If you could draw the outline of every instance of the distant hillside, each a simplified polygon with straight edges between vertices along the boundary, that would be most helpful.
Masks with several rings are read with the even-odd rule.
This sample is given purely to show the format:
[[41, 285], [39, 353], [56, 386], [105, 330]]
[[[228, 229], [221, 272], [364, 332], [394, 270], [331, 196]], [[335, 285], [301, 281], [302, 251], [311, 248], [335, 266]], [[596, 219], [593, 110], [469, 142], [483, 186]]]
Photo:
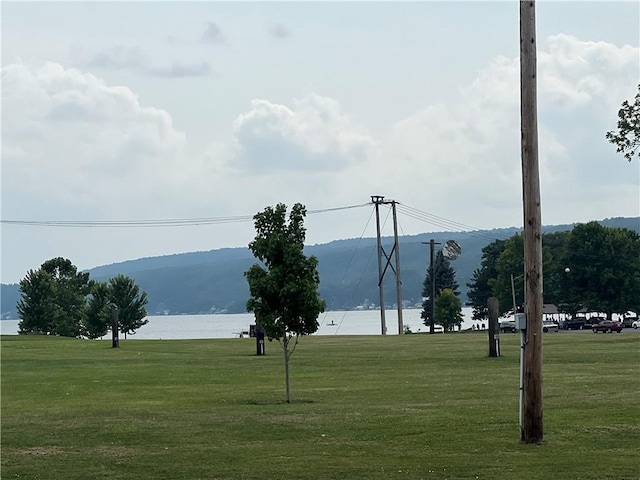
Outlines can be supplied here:
[[[188, 314], [218, 312], [238, 313], [244, 311], [249, 292], [244, 273], [256, 260], [247, 248], [227, 248], [203, 252], [196, 252], [138, 259], [89, 269], [92, 279], [105, 280], [118, 274], [124, 274], [133, 278], [149, 296], [148, 310], [150, 314]], [[331, 310], [349, 309], [368, 302], [378, 304], [376, 238], [338, 240], [325, 244], [306, 246], [306, 253], [319, 258], [320, 292]], [[429, 246], [422, 243], [433, 239], [441, 243], [451, 239], [457, 241], [462, 246], [462, 256], [451, 264], [455, 270], [463, 301], [466, 301], [467, 284], [474, 270], [479, 267], [482, 248], [496, 239], [505, 239], [522, 230], [516, 227], [483, 231], [427, 233], [400, 237], [401, 277], [405, 304], [421, 303], [422, 289], [428, 264]], [[1, 292], [2, 318], [17, 318], [15, 306], [19, 298], [19, 285], [2, 285]], [[640, 232], [640, 218], [614, 218], [601, 221], [604, 226], [628, 228]], [[391, 308], [395, 302], [395, 279], [391, 273], [385, 277], [385, 305]], [[544, 232], [566, 231], [572, 229], [572, 225], [544, 226]], [[385, 238], [382, 245], [388, 254], [393, 240]]]

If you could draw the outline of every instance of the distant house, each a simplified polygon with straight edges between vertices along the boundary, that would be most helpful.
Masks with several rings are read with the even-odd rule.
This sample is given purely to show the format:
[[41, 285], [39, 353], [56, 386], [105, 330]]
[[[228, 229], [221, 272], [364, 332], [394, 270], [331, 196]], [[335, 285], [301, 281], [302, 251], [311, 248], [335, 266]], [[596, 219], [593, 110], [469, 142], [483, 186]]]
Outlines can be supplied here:
[[543, 315], [543, 319], [549, 319], [557, 323], [561, 322], [564, 318], [564, 315], [559, 312], [557, 306], [554, 304], [543, 304], [543, 307], [542, 311]]

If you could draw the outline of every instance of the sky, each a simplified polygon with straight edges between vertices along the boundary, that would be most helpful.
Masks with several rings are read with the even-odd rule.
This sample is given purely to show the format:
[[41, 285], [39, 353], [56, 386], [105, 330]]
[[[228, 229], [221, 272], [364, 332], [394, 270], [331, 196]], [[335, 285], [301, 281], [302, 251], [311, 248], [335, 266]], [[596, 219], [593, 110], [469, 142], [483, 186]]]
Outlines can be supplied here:
[[[251, 217], [269, 205], [303, 203], [311, 212], [306, 219], [308, 245], [376, 234], [370, 196], [379, 195], [442, 221], [401, 214], [398, 218], [400, 235], [449, 230], [450, 225], [479, 230], [523, 225], [519, 93], [519, 11], [517, 2], [100, 2], [5, 2], [1, 3], [1, 218], [1, 283], [14, 283], [52, 257], [65, 256], [81, 269], [137, 258], [248, 245], [255, 233]], [[538, 116], [542, 224], [563, 224], [640, 215], [640, 161], [627, 162], [604, 137], [615, 126], [621, 102], [634, 97], [640, 78], [640, 4], [636, 2], [541, 2], [537, 2]], [[138, 226], [150, 220], [208, 219], [183, 226]], [[392, 234], [386, 205], [381, 211], [383, 234]], [[44, 224], [62, 221], [77, 222], [65, 227]], [[122, 222], [104, 227], [97, 222]]]

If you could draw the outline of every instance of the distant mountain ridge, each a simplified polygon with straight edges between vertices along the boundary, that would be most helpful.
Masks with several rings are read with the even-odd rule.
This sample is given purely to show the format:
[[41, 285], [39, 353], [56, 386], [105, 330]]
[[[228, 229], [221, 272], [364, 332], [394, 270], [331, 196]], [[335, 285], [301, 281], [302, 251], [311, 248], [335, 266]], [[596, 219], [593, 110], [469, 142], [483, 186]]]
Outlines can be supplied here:
[[[150, 315], [159, 314], [234, 313], [244, 312], [249, 293], [244, 273], [256, 261], [248, 248], [237, 247], [136, 259], [97, 267], [89, 270], [92, 280], [106, 280], [120, 273], [132, 277], [148, 295], [149, 301], [147, 308]], [[305, 246], [306, 253], [319, 259], [320, 291], [330, 310], [352, 309], [359, 305], [379, 304], [376, 238], [366, 238], [337, 240], [324, 244]], [[404, 305], [413, 305], [422, 302], [422, 289], [428, 264], [429, 248], [422, 243], [432, 239], [441, 243], [453, 239], [462, 246], [462, 255], [452, 263], [461, 292], [462, 300], [466, 301], [467, 284], [470, 280], [473, 272], [480, 264], [482, 248], [496, 239], [506, 239], [523, 229], [513, 227], [467, 232], [438, 232], [399, 237]], [[1, 308], [3, 318], [17, 318], [16, 305], [20, 295], [18, 284], [6, 285], [1, 285]], [[603, 226], [627, 228], [640, 232], [640, 218], [618, 218], [601, 220]], [[395, 277], [390, 274], [385, 276], [385, 305], [390, 308], [395, 304]], [[570, 230], [574, 225], [556, 225], [542, 227], [545, 233]], [[392, 245], [392, 238], [383, 238], [383, 246], [388, 253]]]

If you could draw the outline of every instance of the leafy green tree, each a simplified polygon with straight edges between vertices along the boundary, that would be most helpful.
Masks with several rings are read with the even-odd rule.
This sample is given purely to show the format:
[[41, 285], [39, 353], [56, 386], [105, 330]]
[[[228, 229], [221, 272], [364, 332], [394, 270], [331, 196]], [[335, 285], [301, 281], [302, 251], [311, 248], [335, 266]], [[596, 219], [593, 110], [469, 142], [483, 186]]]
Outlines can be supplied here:
[[245, 273], [249, 286], [250, 298], [247, 302], [247, 311], [255, 313], [256, 321], [264, 330], [269, 340], [277, 339], [284, 353], [286, 398], [286, 402], [290, 403], [289, 361], [298, 343], [300, 336], [315, 333], [319, 326], [317, 318], [325, 309], [325, 303], [318, 293], [319, 275], [317, 269], [318, 261], [314, 256], [306, 257], [303, 250], [306, 233], [304, 226], [305, 207], [297, 202], [292, 208], [287, 222], [286, 216], [287, 206], [279, 202], [275, 208], [269, 207], [254, 216], [256, 238], [248, 245], [255, 257], [261, 261], [262, 265], [254, 264]]
[[[21, 282], [21, 289], [22, 295], [18, 305], [19, 312], [21, 316], [20, 333], [40, 333], [74, 337], [80, 336], [82, 332], [82, 326], [86, 312], [86, 297], [90, 289], [89, 273], [77, 272], [77, 268], [70, 260], [59, 257], [43, 262], [38, 272], [30, 271]], [[40, 318], [35, 317], [40, 314]]]
[[617, 147], [616, 151], [620, 153], [624, 153], [624, 157], [630, 162], [634, 156], [640, 157], [638, 147], [640, 147], [640, 85], [638, 85], [638, 92], [635, 96], [635, 100], [632, 105], [626, 99], [623, 103], [618, 113], [617, 131], [613, 130], [606, 133], [606, 139]]
[[[451, 266], [449, 260], [445, 258], [441, 250], [435, 255], [433, 273], [435, 277], [435, 284], [436, 300], [443, 289], [451, 289], [457, 297], [459, 294], [458, 290], [459, 286], [455, 279], [455, 272]], [[423, 309], [421, 313], [421, 317], [423, 322], [426, 326], [431, 326], [431, 317], [432, 273], [430, 268], [423, 283], [423, 298], [425, 298], [422, 305]], [[440, 320], [436, 314], [436, 320]]]
[[133, 334], [139, 328], [148, 323], [146, 318], [147, 314], [145, 307], [148, 301], [146, 292], [140, 292], [138, 285], [129, 277], [122, 275], [118, 275], [109, 280], [108, 291], [110, 302], [116, 305], [118, 309], [119, 330], [124, 334], [126, 340], [127, 334]]
[[37, 270], [29, 270], [24, 278], [20, 282], [20, 288], [21, 296], [17, 304], [17, 311], [20, 319], [19, 326], [19, 334], [25, 334], [29, 333], [44, 334], [51, 333], [52, 320], [59, 315], [58, 311], [58, 307], [55, 302], [55, 286], [53, 278], [50, 274], [41, 269]]
[[[612, 314], [638, 310], [640, 302], [640, 245], [637, 232], [623, 228], [606, 228], [595, 222], [575, 226], [572, 231], [547, 234], [543, 235], [543, 275], [545, 303], [555, 303], [561, 311], [574, 315], [581, 307], [592, 311], [605, 312], [610, 319]], [[498, 297], [501, 315], [512, 309], [511, 275], [514, 276], [516, 302], [519, 308], [524, 303], [524, 282], [522, 278], [524, 250], [522, 234], [518, 234], [503, 242], [491, 244], [483, 249], [483, 260], [480, 269], [474, 272], [473, 281], [469, 286], [469, 298], [475, 312], [481, 313], [489, 296]]]
[[595, 221], [574, 226], [568, 241], [566, 258], [569, 269], [569, 297], [572, 302], [580, 304], [591, 311], [605, 312], [610, 319], [613, 313], [624, 313], [630, 310], [637, 312], [640, 302], [640, 238], [637, 233], [627, 229], [603, 227]]
[[493, 291], [492, 286], [497, 276], [497, 261], [504, 247], [505, 240], [496, 240], [482, 248], [482, 258], [480, 268], [475, 270], [472, 275], [471, 282], [467, 284], [469, 288], [467, 295], [469, 300], [468, 305], [472, 307], [472, 318], [475, 320], [483, 320], [488, 319], [488, 299], [493, 296]]
[[[472, 280], [468, 285], [469, 304], [473, 307], [473, 318], [479, 320], [487, 318], [487, 299], [492, 296], [498, 298], [500, 315], [503, 315], [513, 309], [513, 295], [511, 285], [512, 275], [517, 310], [521, 310], [524, 303], [524, 282], [523, 278], [524, 262], [524, 243], [522, 234], [517, 234], [504, 241], [498, 240], [486, 246], [483, 250], [481, 268], [474, 273]], [[567, 288], [568, 283], [566, 254], [569, 232], [543, 234], [543, 267], [544, 299], [545, 303], [554, 303], [560, 308], [564, 307], [566, 312], [574, 308], [568, 299]]]
[[497, 274], [495, 278], [492, 282], [492, 290], [493, 296], [497, 298], [499, 302], [499, 311], [501, 316], [509, 311], [513, 310], [513, 298], [511, 286], [511, 275], [514, 279], [513, 283], [515, 292], [516, 304], [518, 311], [524, 303], [524, 281], [523, 277], [524, 265], [524, 238], [522, 233], [510, 237], [504, 243], [504, 247], [497, 260], [496, 268]]
[[111, 316], [110, 309], [111, 299], [110, 290], [108, 284], [104, 282], [94, 282], [91, 289], [91, 294], [88, 302], [87, 313], [84, 324], [84, 335], [91, 339], [99, 338], [107, 334], [111, 324]]
[[443, 325], [445, 331], [453, 331], [455, 326], [463, 321], [462, 308], [461, 302], [453, 290], [449, 288], [444, 288], [436, 298], [435, 305], [435, 315], [439, 323]]
[[544, 281], [543, 290], [545, 303], [556, 305], [560, 311], [574, 314], [579, 308], [568, 299], [568, 286], [569, 276], [566, 270], [568, 267], [566, 256], [567, 252], [567, 243], [569, 238], [570, 232], [566, 231], [564, 232], [549, 233], [543, 235], [543, 275]]

